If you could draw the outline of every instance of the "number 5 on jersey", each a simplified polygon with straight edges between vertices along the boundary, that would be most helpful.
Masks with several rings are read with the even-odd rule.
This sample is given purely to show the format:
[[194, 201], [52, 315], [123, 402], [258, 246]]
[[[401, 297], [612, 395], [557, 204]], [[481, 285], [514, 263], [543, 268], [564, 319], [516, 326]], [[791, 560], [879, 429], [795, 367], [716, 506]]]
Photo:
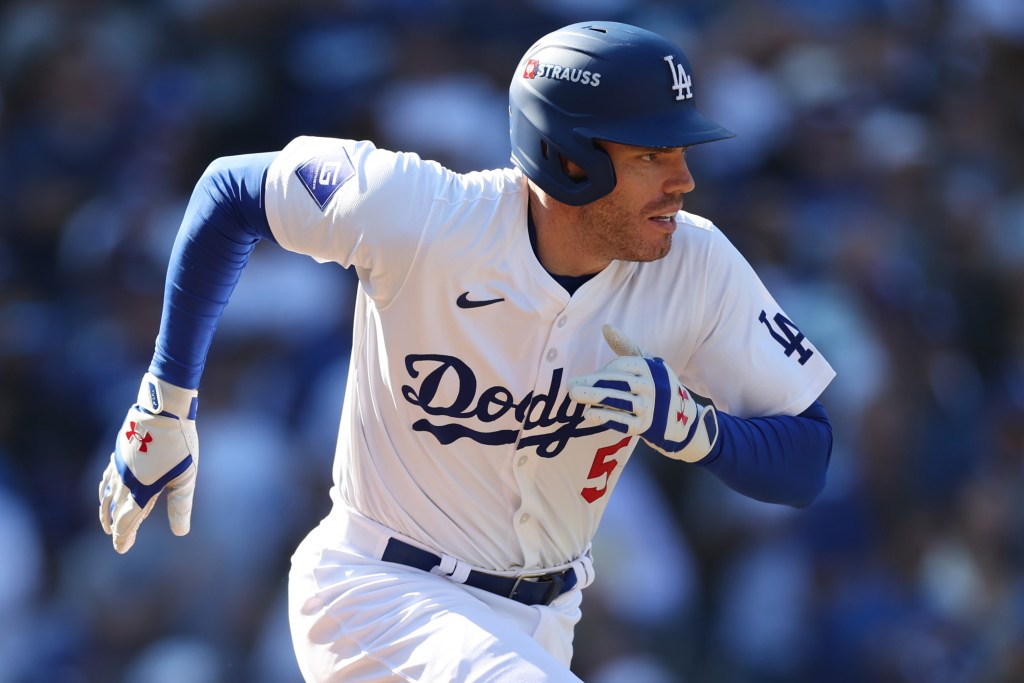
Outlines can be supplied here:
[[597, 479], [601, 479], [602, 486], [584, 488], [581, 492], [582, 497], [589, 503], [593, 503], [606, 494], [610, 478], [618, 464], [618, 460], [611, 457], [630, 443], [632, 437], [627, 437], [614, 444], [597, 450], [588, 477], [588, 481]]

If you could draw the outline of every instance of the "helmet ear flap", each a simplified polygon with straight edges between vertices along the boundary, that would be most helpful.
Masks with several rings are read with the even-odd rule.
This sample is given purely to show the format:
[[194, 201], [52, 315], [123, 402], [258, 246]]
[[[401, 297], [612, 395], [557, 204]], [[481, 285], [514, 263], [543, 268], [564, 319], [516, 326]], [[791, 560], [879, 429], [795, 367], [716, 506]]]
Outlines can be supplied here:
[[[540, 131], [520, 111], [515, 111], [511, 118], [512, 138], [515, 142], [512, 151], [512, 160], [532, 180], [548, 194], [558, 201], [570, 205], [577, 206], [592, 202], [613, 191], [616, 181], [615, 171], [610, 157], [588, 137], [574, 135], [566, 140], [570, 145], [562, 145]], [[569, 172], [569, 162], [582, 172], [578, 174]]]

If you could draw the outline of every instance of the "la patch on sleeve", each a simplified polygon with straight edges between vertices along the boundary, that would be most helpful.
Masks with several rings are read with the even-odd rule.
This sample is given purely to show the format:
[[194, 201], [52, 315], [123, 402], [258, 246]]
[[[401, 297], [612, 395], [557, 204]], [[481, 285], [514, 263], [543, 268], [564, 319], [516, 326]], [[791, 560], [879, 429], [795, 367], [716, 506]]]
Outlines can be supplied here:
[[347, 152], [344, 148], [339, 148], [324, 155], [313, 158], [303, 164], [296, 169], [296, 174], [308, 191], [321, 210], [323, 210], [340, 187], [356, 174]]

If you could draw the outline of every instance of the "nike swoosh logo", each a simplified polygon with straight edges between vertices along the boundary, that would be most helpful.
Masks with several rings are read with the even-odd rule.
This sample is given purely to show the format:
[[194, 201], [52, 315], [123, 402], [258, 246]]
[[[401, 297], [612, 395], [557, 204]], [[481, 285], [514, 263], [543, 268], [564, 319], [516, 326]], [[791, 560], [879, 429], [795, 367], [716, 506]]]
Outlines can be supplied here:
[[504, 298], [499, 298], [483, 300], [471, 300], [468, 298], [469, 292], [463, 292], [458, 298], [456, 302], [459, 308], [468, 309], [475, 308], [489, 305], [501, 302], [505, 300]]

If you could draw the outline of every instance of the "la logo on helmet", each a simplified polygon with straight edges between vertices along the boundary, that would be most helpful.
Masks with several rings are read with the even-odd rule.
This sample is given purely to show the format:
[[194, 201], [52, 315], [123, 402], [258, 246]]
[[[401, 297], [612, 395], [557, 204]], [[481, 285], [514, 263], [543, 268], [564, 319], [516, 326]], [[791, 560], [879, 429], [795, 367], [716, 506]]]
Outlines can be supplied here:
[[674, 55], [666, 55], [663, 59], [668, 63], [673, 80], [672, 89], [676, 91], [676, 101], [692, 98], [692, 81], [690, 77], [686, 72], [682, 64], [674, 64]]

